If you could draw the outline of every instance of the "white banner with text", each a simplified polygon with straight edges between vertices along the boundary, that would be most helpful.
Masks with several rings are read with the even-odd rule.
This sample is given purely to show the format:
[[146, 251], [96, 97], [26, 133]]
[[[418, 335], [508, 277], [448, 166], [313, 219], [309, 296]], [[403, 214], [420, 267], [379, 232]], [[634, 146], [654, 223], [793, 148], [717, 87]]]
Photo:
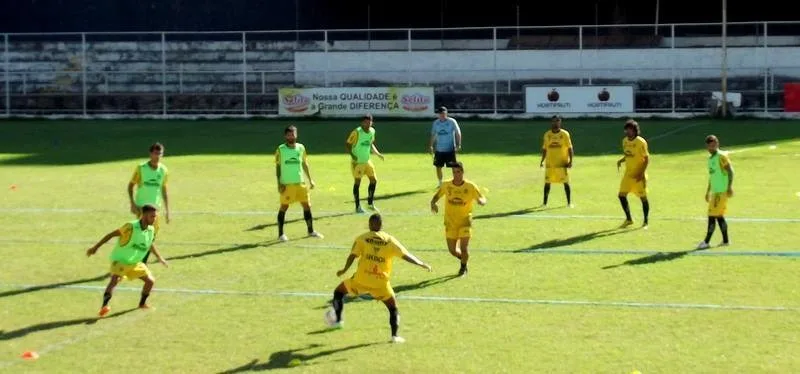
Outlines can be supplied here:
[[565, 87], [525, 86], [526, 113], [631, 113], [635, 112], [634, 103], [634, 91], [632, 86], [569, 86]]

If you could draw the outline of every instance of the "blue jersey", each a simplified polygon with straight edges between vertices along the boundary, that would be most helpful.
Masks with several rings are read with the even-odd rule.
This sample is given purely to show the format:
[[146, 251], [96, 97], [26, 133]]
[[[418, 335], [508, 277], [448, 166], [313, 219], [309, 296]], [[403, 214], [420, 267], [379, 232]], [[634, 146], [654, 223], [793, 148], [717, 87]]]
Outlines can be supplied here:
[[457, 121], [451, 117], [447, 117], [444, 121], [437, 119], [434, 121], [432, 126], [431, 135], [435, 136], [435, 152], [454, 152], [456, 147], [455, 142], [455, 134], [460, 131]]

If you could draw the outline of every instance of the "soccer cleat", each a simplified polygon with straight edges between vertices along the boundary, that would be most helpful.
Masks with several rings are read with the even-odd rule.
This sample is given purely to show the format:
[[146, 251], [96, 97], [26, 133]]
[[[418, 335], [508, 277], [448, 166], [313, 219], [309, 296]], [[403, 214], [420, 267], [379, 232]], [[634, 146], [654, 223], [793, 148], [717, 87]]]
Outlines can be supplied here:
[[391, 339], [391, 343], [399, 344], [404, 343], [407, 341], [403, 338], [399, 336], [393, 336]]
[[344, 328], [344, 322], [342, 321], [338, 321], [340, 322], [336, 322], [330, 326], [330, 330], [331, 329], [339, 330]]
[[696, 249], [701, 250], [710, 248], [710, 247], [708, 243], [704, 241], [702, 241], [697, 245]]
[[155, 308], [150, 306], [147, 304], [142, 304], [144, 305], [139, 305], [138, 308], [142, 310], [147, 310], [151, 311], [155, 310]]
[[103, 306], [99, 312], [99, 317], [105, 317], [111, 310], [112, 309], [108, 306]]
[[324, 235], [316, 231], [313, 231], [307, 235], [310, 237], [312, 237], [322, 239], [324, 238]]
[[648, 230], [649, 226], [649, 224], [650, 223], [647, 222], [643, 223], [642, 228], [644, 230]]
[[726, 247], [730, 245], [730, 242], [722, 242], [717, 246], [722, 247]]
[[283, 234], [279, 236], [278, 240], [282, 242], [286, 242], [290, 240], [289, 239], [287, 235], [285, 234]]
[[575, 205], [571, 203], [567, 205], [569, 209], [570, 208], [574, 208], [575, 206]]
[[368, 205], [368, 209], [374, 212], [379, 213], [379, 211], [377, 207], [373, 204], [369, 204], [371, 205]]
[[625, 228], [634, 224], [635, 223], [631, 220], [627, 220], [619, 227], [621, 228]]
[[466, 267], [461, 267], [458, 273], [458, 276], [462, 277], [467, 275], [468, 273], [468, 269]]
[[365, 212], [362, 207], [360, 207], [360, 206], [356, 208], [356, 212], [357, 214], [361, 214], [365, 213]]

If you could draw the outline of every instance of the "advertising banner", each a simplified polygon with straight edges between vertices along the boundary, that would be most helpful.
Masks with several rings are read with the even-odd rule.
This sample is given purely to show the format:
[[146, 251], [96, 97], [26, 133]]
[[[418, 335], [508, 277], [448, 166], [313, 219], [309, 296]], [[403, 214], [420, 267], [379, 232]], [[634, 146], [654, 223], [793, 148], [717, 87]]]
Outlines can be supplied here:
[[434, 115], [434, 93], [432, 87], [327, 87], [323, 88], [279, 88], [279, 115], [294, 116], [307, 116], [311, 115], [332, 116], [356, 116], [370, 113], [377, 116], [413, 117]]
[[632, 86], [571, 86], [563, 87], [541, 86], [525, 86], [526, 113], [631, 113], [635, 112], [634, 103], [634, 92]]

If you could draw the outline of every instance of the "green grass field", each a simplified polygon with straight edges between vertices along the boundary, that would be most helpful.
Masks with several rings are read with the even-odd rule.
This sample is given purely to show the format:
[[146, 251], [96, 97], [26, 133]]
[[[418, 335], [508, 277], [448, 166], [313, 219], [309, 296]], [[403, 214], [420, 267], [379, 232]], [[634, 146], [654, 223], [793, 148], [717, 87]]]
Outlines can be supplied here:
[[[402, 262], [396, 263], [392, 282], [398, 294], [405, 345], [389, 345], [388, 316], [381, 303], [359, 299], [345, 305], [345, 330], [325, 331], [323, 315], [354, 237], [367, 229], [366, 215], [353, 214], [349, 157], [344, 154], [344, 142], [355, 121], [299, 121], [299, 140], [307, 146], [317, 187], [311, 195], [317, 230], [327, 235], [323, 240], [307, 239], [299, 205], [291, 208], [286, 232], [293, 241], [276, 244], [277, 197], [272, 154], [282, 139], [283, 121], [0, 121], [0, 258], [0, 370], [11, 372], [155, 372], [210, 373], [279, 369], [307, 372], [454, 372], [707, 373], [786, 373], [800, 371], [800, 175], [800, 122], [747, 120], [724, 122], [699, 119], [640, 121], [651, 150], [650, 182], [651, 220], [649, 229], [614, 230], [624, 219], [616, 197], [622, 124], [619, 120], [565, 120], [577, 150], [571, 175], [575, 208], [565, 208], [563, 189], [554, 185], [548, 209], [539, 209], [544, 174], [538, 167], [540, 143], [549, 121], [463, 121], [465, 176], [488, 190], [488, 206], [477, 207], [469, 277], [452, 279], [459, 263], [446, 252], [441, 214], [434, 217], [427, 208], [436, 184], [430, 156], [425, 153], [430, 121], [376, 121], [377, 145], [388, 159], [376, 162], [379, 181], [376, 203], [385, 215], [385, 228], [435, 269], [432, 274]], [[112, 317], [97, 320], [112, 242], [87, 260], [85, 249], [130, 218], [125, 189], [135, 165], [147, 157], [147, 147], [156, 140], [166, 144], [165, 164], [170, 168], [172, 223], [162, 226], [159, 244], [171, 267], [150, 264], [158, 283], [149, 301], [157, 310], [136, 311], [141, 281], [123, 282], [112, 301]], [[706, 153], [702, 138], [717, 133], [735, 165], [735, 196], [729, 205], [731, 247], [692, 251], [705, 234]], [[641, 222], [641, 204], [632, 195], [631, 208], [637, 223]], [[38, 351], [38, 361], [21, 360], [23, 351]], [[294, 357], [303, 361], [300, 367], [286, 368]]]

